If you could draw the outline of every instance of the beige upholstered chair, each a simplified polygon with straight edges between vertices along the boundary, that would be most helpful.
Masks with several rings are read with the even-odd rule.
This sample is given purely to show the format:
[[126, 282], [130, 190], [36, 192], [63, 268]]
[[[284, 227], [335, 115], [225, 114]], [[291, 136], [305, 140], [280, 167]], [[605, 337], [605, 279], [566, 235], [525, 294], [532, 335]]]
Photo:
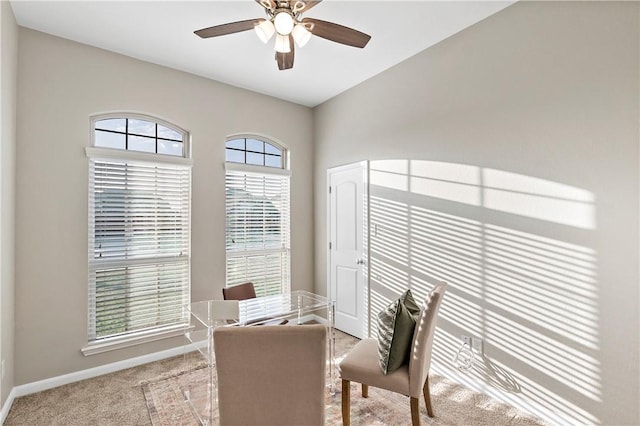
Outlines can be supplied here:
[[297, 326], [221, 327], [214, 330], [214, 343], [218, 381], [218, 394], [220, 421], [221, 426], [246, 425], [291, 425], [299, 426], [324, 425], [327, 328], [323, 324]]
[[362, 383], [362, 397], [368, 397], [368, 385], [410, 396], [412, 422], [414, 426], [420, 425], [419, 402], [421, 393], [424, 397], [428, 415], [433, 418], [428, 379], [431, 357], [432, 346], [435, 330], [437, 315], [447, 285], [443, 283], [436, 286], [424, 302], [414, 333], [409, 363], [387, 375], [383, 374], [380, 368], [378, 358], [378, 346], [377, 339], [370, 338], [360, 341], [341, 362], [339, 367], [342, 380], [342, 413], [344, 426], [350, 426], [350, 381]]

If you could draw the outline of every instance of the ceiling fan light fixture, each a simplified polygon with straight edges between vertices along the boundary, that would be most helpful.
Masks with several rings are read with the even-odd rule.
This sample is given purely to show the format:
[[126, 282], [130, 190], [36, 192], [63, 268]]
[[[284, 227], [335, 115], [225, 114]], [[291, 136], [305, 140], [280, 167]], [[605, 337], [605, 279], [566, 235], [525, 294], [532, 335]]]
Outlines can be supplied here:
[[276, 63], [279, 70], [287, 70], [293, 68], [294, 58], [294, 48], [306, 46], [312, 35], [340, 44], [360, 48], [364, 48], [370, 40], [371, 36], [354, 29], [336, 23], [300, 16], [324, 0], [255, 0], [264, 10], [266, 16], [262, 18], [248, 19], [216, 25], [195, 31], [195, 35], [204, 39], [247, 31], [254, 29], [260, 40], [266, 43], [275, 38], [274, 46]]
[[303, 24], [296, 24], [292, 32], [292, 36], [299, 47], [304, 47], [310, 39], [312, 34], [307, 29]]
[[290, 13], [285, 11], [281, 11], [276, 14], [274, 18], [274, 23], [276, 31], [280, 34], [285, 36], [290, 34], [294, 28], [294, 20]]
[[254, 29], [257, 35], [262, 42], [266, 44], [271, 38], [275, 32], [275, 28], [273, 23], [269, 20], [262, 20], [261, 22], [255, 25]]
[[275, 49], [277, 52], [284, 53], [289, 53], [291, 50], [289, 36], [278, 34], [277, 33], [275, 44]]

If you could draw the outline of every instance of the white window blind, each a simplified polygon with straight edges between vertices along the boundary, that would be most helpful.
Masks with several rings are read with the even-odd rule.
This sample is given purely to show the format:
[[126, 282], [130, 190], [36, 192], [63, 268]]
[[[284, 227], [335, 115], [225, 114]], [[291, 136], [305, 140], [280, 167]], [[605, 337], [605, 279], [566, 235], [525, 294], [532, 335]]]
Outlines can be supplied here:
[[189, 302], [190, 280], [190, 188], [191, 172], [189, 166], [176, 164], [125, 160], [121, 158], [106, 159], [90, 158], [89, 177], [89, 342], [119, 336], [126, 336], [145, 331], [183, 324], [188, 320], [184, 307]]
[[290, 205], [289, 194], [290, 177], [281, 173], [275, 174], [232, 170], [228, 168], [226, 172], [226, 251], [227, 255], [226, 276], [226, 285], [231, 286], [249, 281], [253, 282], [258, 296], [277, 294], [290, 291]]

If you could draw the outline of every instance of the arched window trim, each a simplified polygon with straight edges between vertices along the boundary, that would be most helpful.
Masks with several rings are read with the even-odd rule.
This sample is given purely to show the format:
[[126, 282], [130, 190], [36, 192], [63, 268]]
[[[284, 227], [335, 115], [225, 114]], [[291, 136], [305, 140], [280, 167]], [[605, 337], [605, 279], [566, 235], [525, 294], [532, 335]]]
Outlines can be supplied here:
[[156, 123], [175, 131], [181, 134], [183, 139], [183, 156], [174, 156], [165, 154], [153, 153], [147, 153], [141, 152], [141, 154], [167, 157], [172, 158], [191, 158], [191, 148], [190, 133], [186, 130], [170, 122], [155, 116], [146, 114], [131, 112], [112, 112], [110, 113], [103, 113], [94, 115], [90, 117], [90, 147], [100, 150], [108, 150], [108, 152], [122, 152], [133, 153], [140, 152], [132, 150], [101, 147], [95, 146], [95, 136], [96, 124], [100, 121], [110, 119], [136, 119]]
[[245, 165], [249, 168], [257, 168], [262, 171], [268, 170], [272, 172], [276, 170], [290, 170], [289, 154], [289, 150], [287, 146], [281, 142], [267, 136], [250, 133], [241, 133], [227, 136], [225, 140], [225, 153], [228, 142], [240, 139], [254, 139], [268, 144], [281, 151], [282, 159], [281, 167], [276, 167], [260, 165], [256, 165], [247, 163], [233, 162], [225, 161], [226, 165]]

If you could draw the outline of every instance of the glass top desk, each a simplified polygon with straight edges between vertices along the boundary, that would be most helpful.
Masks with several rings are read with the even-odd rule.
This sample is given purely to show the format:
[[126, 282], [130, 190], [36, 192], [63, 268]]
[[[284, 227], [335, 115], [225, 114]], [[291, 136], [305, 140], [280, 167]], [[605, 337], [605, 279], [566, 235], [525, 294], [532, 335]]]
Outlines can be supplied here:
[[291, 291], [293, 292], [238, 301], [211, 300], [192, 303], [186, 306], [191, 318], [189, 326], [185, 332], [185, 353], [197, 350], [206, 360], [209, 378], [208, 383], [186, 388], [185, 397], [201, 423], [209, 426], [217, 416], [215, 369], [215, 360], [213, 344], [213, 330], [218, 327], [261, 325], [267, 323], [271, 324], [275, 320], [288, 320], [288, 324], [303, 324], [307, 322], [315, 322], [327, 325], [329, 368], [329, 390], [332, 395], [335, 391], [335, 369], [334, 303], [325, 297], [306, 291]]

